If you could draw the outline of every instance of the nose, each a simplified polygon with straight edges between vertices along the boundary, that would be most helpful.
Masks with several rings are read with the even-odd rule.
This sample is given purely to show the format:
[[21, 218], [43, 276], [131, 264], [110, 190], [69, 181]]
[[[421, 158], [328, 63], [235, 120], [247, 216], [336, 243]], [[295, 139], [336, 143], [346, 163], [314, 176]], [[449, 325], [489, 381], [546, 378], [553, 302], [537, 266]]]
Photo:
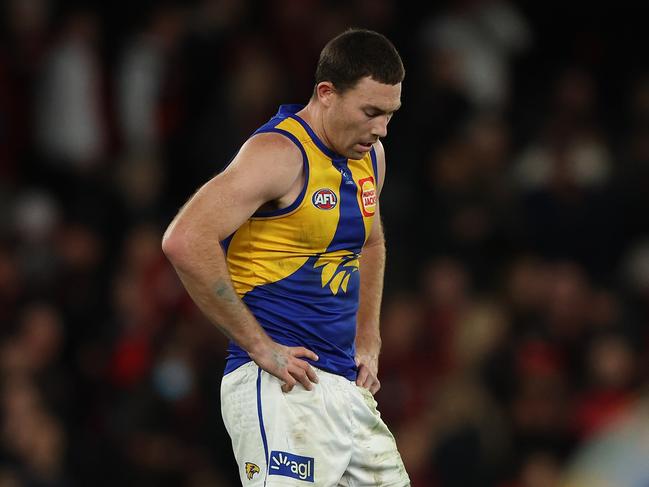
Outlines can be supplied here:
[[385, 137], [387, 134], [387, 126], [390, 118], [387, 114], [382, 116], [376, 117], [372, 129], [372, 135], [378, 137]]

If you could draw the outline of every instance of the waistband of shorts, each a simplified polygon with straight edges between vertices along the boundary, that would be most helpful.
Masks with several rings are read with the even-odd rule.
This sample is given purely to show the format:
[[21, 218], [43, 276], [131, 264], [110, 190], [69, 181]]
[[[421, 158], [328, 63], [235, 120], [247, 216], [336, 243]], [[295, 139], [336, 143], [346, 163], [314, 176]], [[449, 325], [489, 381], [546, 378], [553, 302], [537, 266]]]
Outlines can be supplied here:
[[[327, 386], [344, 387], [355, 386], [355, 381], [352, 381], [343, 376], [329, 372], [314, 366], [312, 367], [316, 372], [320, 384], [326, 384]], [[234, 370], [242, 370], [240, 371], [251, 370], [248, 373], [256, 375], [259, 367], [254, 361], [250, 361]]]
[[343, 376], [329, 372], [314, 366], [312, 366], [315, 370], [318, 377], [319, 381], [335, 385], [344, 386], [355, 385], [355, 381], [352, 381]]

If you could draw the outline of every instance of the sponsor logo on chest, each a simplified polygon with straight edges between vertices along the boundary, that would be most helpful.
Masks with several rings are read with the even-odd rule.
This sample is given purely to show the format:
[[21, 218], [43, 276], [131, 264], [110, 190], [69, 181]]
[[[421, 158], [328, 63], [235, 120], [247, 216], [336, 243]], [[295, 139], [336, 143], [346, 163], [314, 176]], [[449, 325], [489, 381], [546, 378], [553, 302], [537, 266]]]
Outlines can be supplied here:
[[373, 216], [375, 213], [377, 199], [377, 195], [373, 176], [359, 180], [359, 185], [360, 197], [363, 215], [367, 217]]

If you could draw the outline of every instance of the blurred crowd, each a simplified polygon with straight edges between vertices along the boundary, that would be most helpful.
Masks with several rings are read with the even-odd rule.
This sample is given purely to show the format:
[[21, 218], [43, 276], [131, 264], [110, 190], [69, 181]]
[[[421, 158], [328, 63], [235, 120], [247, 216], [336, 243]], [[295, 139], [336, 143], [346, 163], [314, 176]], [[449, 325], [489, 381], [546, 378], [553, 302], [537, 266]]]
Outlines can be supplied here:
[[388, 175], [381, 202], [389, 254], [382, 321], [379, 408], [396, 438], [415, 487], [560, 487], [563, 473], [580, 447], [615, 423], [642, 396], [649, 377], [649, 191], [649, 67], [640, 52], [643, 18], [631, 8], [555, 9], [502, 0], [462, 0], [418, 8], [393, 0], [274, 0], [114, 1], [7, 0], [2, 3], [0, 61], [0, 487], [67, 487], [74, 486], [205, 487], [238, 485], [238, 473], [220, 415], [219, 390], [227, 341], [194, 307], [160, 250], [161, 234], [178, 209], [197, 187], [222, 169], [248, 135], [276, 112], [279, 103], [307, 103], [318, 53], [328, 39], [351, 25], [376, 29], [390, 37], [402, 53], [406, 67], [402, 108], [390, 125], [386, 145]]

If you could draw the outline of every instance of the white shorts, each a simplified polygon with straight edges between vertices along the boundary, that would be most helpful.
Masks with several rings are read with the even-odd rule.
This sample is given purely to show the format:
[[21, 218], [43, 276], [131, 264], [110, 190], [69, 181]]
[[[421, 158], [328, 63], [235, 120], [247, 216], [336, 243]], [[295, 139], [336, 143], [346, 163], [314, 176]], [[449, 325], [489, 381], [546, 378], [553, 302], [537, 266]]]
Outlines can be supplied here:
[[290, 393], [282, 393], [280, 380], [262, 370], [252, 361], [223, 376], [221, 388], [222, 415], [231, 440], [243, 487], [286, 486], [403, 487], [409, 486], [410, 482], [392, 435], [376, 410], [377, 403], [369, 391], [340, 376], [316, 369], [319, 380], [312, 391], [307, 391], [298, 383]]

